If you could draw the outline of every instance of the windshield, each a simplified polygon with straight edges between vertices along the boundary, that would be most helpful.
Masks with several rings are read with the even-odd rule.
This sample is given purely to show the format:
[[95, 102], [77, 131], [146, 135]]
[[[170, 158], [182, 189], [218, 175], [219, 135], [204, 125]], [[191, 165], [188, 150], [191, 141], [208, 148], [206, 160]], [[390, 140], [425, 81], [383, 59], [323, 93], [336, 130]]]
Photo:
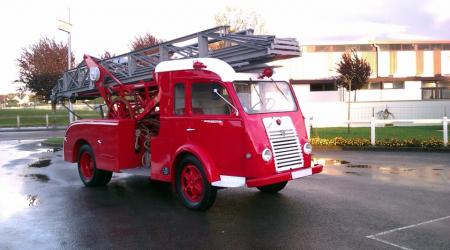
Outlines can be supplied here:
[[274, 112], [282, 112], [295, 111], [297, 108], [295, 103], [289, 86], [287, 82], [265, 81], [242, 81], [233, 83], [238, 97], [245, 112], [249, 114]]

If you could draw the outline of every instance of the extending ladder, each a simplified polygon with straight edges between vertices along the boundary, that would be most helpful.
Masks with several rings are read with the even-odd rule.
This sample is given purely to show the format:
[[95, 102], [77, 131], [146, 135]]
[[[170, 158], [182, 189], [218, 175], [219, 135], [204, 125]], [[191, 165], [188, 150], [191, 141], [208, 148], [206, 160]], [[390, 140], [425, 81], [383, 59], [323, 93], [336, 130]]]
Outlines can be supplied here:
[[[94, 59], [124, 84], [129, 84], [144, 80], [152, 80], [153, 72], [157, 64], [162, 61], [188, 58], [207, 57], [218, 58], [228, 63], [238, 72], [247, 71], [261, 64], [276, 60], [301, 56], [299, 44], [295, 38], [278, 38], [272, 35], [254, 35], [252, 30], [229, 33], [229, 26], [220, 26], [175, 39], [152, 46], [102, 60], [95, 58]], [[52, 90], [51, 99], [57, 101], [68, 99], [79, 99], [91, 96], [99, 96], [95, 85], [89, 78], [89, 70], [84, 61], [75, 68], [64, 73]], [[114, 84], [111, 79], [104, 84]]]

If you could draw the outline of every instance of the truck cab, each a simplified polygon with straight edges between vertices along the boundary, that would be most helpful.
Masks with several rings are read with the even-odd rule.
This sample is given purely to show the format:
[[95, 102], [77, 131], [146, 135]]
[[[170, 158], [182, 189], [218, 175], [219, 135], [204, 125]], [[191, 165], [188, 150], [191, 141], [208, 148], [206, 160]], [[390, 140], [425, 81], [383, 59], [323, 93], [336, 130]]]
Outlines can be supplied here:
[[[288, 181], [322, 172], [322, 165], [312, 165], [311, 158], [312, 148], [308, 141], [303, 115], [291, 85], [286, 81], [273, 79], [271, 69], [266, 69], [261, 73], [236, 73], [230, 65], [218, 59], [210, 58], [197, 58], [162, 62], [155, 67], [154, 79], [159, 89], [158, 117], [159, 121], [158, 133], [150, 137], [151, 152], [148, 158], [150, 164], [149, 175], [151, 179], [173, 183], [174, 188], [184, 205], [192, 209], [208, 209], [214, 202], [218, 189], [244, 186], [257, 188], [263, 192], [277, 192], [284, 188]], [[83, 160], [87, 170], [92, 164], [91, 171], [118, 172], [126, 169], [142, 167], [143, 152], [135, 150], [133, 143], [137, 135], [136, 122], [131, 119], [107, 120], [82, 120], [71, 125], [66, 132], [64, 147], [66, 161], [79, 162], [80, 175], [83, 181]], [[79, 151], [84, 144], [79, 141], [92, 144], [90, 161], [83, 158], [83, 153]], [[105, 135], [101, 135], [104, 128], [109, 132]], [[94, 134], [87, 137], [88, 131]], [[106, 146], [103, 141], [109, 141]]]

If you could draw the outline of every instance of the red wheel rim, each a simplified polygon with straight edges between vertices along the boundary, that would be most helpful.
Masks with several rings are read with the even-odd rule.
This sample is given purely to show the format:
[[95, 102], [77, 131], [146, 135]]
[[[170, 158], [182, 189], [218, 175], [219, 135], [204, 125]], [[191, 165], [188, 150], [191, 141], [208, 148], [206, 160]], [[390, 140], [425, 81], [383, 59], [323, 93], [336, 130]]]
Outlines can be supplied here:
[[188, 165], [183, 168], [181, 175], [181, 185], [182, 191], [184, 195], [189, 201], [194, 202], [199, 202], [202, 198], [204, 190], [203, 182], [201, 173], [200, 172], [194, 165]]
[[90, 180], [93, 176], [94, 170], [94, 161], [90, 154], [87, 152], [83, 152], [83, 153], [80, 160], [80, 164], [81, 174], [82, 174], [84, 179], [86, 180]]

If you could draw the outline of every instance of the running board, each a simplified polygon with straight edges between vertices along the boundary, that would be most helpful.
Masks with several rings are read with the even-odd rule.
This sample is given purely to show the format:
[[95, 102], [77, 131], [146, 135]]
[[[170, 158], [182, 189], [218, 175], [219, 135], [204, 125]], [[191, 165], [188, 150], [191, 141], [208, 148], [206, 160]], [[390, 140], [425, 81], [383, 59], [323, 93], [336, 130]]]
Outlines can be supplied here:
[[121, 168], [120, 173], [125, 173], [133, 175], [145, 176], [150, 177], [151, 175], [151, 169], [147, 167], [136, 167], [138, 168], [122, 169]]

